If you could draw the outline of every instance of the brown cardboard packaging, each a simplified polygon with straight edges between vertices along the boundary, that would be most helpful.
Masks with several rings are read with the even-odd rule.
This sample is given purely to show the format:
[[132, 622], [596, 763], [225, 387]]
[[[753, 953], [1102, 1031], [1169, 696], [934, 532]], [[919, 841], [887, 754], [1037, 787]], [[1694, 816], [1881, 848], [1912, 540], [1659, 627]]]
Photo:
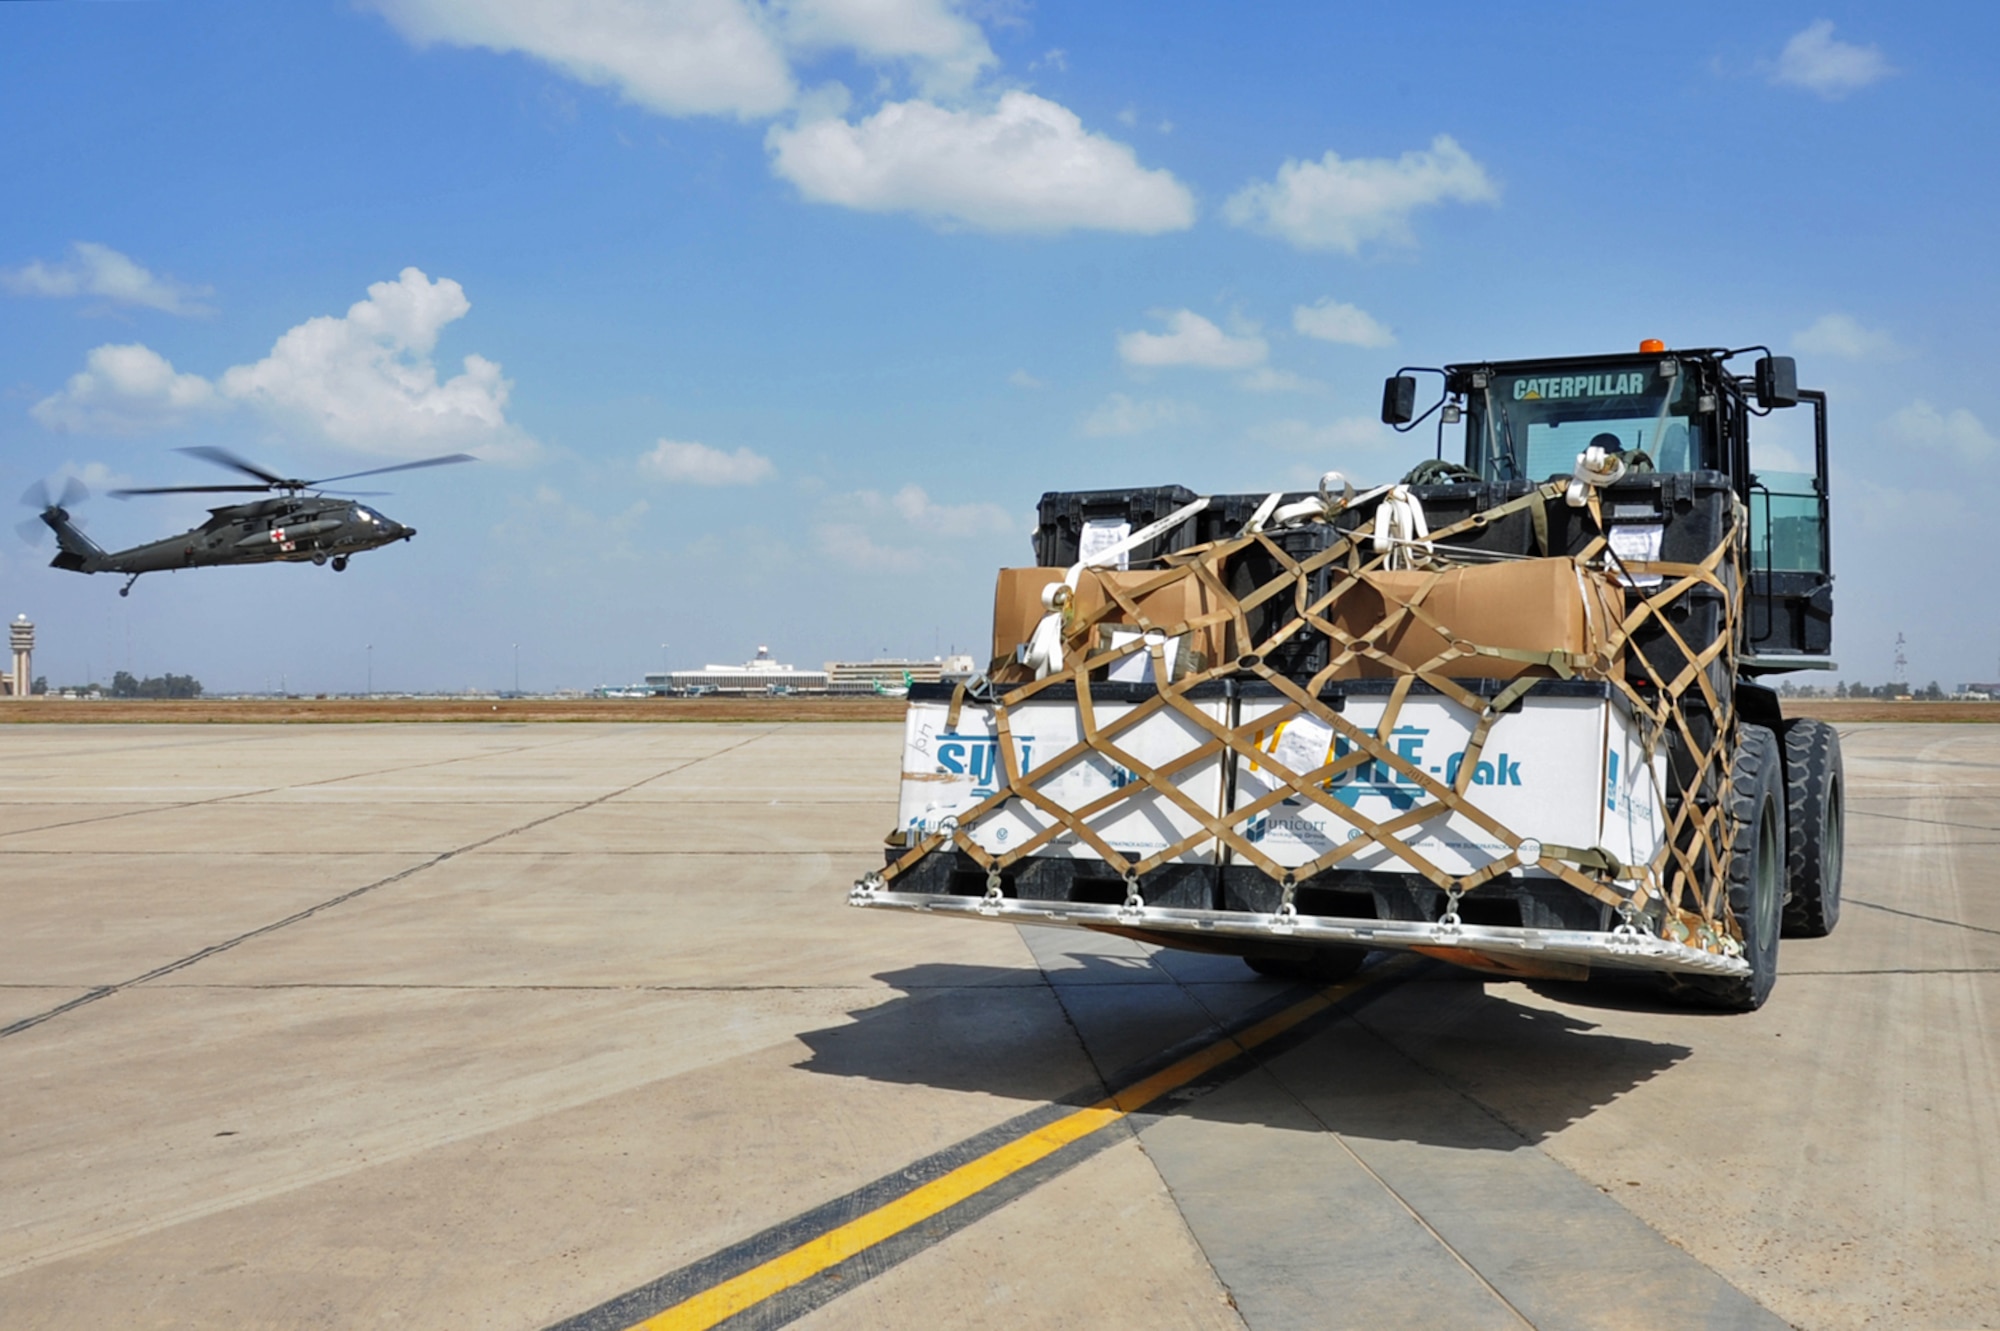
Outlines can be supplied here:
[[[1027, 642], [1046, 612], [1042, 600], [1043, 589], [1064, 579], [1067, 569], [1036, 567], [999, 570], [995, 596], [993, 657], [1011, 660], [1018, 645]], [[1191, 574], [1139, 597], [1139, 609], [1151, 626], [1165, 630], [1211, 612], [1217, 604], [1208, 589]], [[1096, 614], [1114, 599], [1105, 593], [1107, 584], [1128, 592], [1160, 578], [1162, 570], [1083, 569], [1065, 618], [1067, 628]], [[1228, 636], [1226, 622], [1197, 629], [1178, 655], [1176, 673], [1205, 668], [1221, 660]], [[1102, 624], [1127, 627], [1127, 613], [1114, 603]]]
[[[1480, 646], [1541, 652], [1560, 650], [1576, 656], [1596, 655], [1592, 675], [1611, 669], [1606, 643], [1625, 613], [1622, 589], [1608, 577], [1558, 557], [1469, 566], [1438, 573], [1422, 571], [1366, 572], [1335, 606], [1330, 618], [1345, 632], [1359, 637], [1435, 578], [1436, 584], [1421, 603], [1422, 610], [1459, 640]], [[1422, 621], [1407, 615], [1396, 627], [1376, 639], [1376, 645], [1410, 667], [1422, 666], [1447, 649], [1446, 639]], [[1447, 677], [1501, 679], [1553, 675], [1547, 664], [1471, 654], [1448, 662], [1440, 671]], [[1363, 657], [1336, 672], [1336, 678], [1380, 678], [1400, 673]]]
[[1012, 660], [1017, 646], [1028, 641], [1046, 612], [1041, 600], [1042, 591], [1049, 584], [1063, 580], [1067, 570], [1053, 567], [1005, 568], [999, 571], [995, 594], [993, 658]]
[[[1165, 570], [1142, 570], [1084, 569], [1075, 592], [1071, 622], [1078, 622], [1097, 614], [1108, 602], [1113, 604], [1101, 623], [1134, 629], [1143, 628], [1105, 590], [1113, 586], [1132, 597], [1137, 589], [1160, 579]], [[1136, 597], [1139, 612], [1151, 627], [1165, 631], [1216, 611], [1218, 600], [1196, 576], [1191, 573]], [[1207, 668], [1226, 658], [1229, 623], [1225, 620], [1194, 629], [1180, 650], [1176, 674]]]

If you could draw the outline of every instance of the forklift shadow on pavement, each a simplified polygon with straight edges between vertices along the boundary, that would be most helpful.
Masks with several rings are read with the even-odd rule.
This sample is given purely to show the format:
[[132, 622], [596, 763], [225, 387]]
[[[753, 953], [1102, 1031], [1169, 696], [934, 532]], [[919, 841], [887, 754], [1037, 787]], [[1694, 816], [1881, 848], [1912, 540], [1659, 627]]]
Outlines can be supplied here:
[[[1692, 1053], [1686, 1046], [1602, 1033], [1587, 1020], [1509, 1000], [1478, 976], [1425, 961], [1397, 979], [1365, 985], [1249, 1054], [1240, 1054], [1149, 1111], [1215, 1121], [1474, 1150], [1511, 1150], [1540, 1142], [1670, 1069]], [[1252, 1001], [1221, 1025], [1196, 1021], [1188, 991], [1161, 972], [1141, 979], [1129, 958], [1081, 954], [1055, 984], [1037, 970], [944, 963], [923, 964], [876, 975], [903, 995], [850, 1013], [853, 1022], [799, 1034], [811, 1055], [795, 1066], [814, 1073], [1072, 1107], [1088, 1106], [1312, 996], [1313, 987], [1249, 979]]]

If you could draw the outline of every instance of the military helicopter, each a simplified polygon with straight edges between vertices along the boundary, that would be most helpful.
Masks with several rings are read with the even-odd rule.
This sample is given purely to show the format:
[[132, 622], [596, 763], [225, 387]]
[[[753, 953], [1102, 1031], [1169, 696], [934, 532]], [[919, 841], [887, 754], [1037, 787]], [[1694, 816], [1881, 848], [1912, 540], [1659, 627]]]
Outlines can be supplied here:
[[[415, 530], [351, 499], [382, 492], [321, 492], [320, 487], [337, 481], [476, 460], [470, 454], [452, 454], [314, 480], [281, 477], [222, 448], [202, 446], [177, 450], [255, 478], [256, 484], [157, 487], [113, 490], [114, 497], [191, 493], [265, 493], [271, 497], [213, 508], [209, 521], [183, 534], [109, 553], [86, 537], [68, 510], [89, 496], [82, 484], [71, 478], [59, 499], [51, 497], [45, 483], [38, 482], [23, 495], [23, 501], [40, 510], [38, 520], [55, 533], [59, 549], [50, 566], [87, 574], [109, 572], [129, 575], [119, 594], [125, 597], [143, 573], [205, 566], [308, 561], [344, 572], [351, 555], [415, 536]], [[40, 531], [32, 522], [20, 524], [23, 535], [33, 539]]]

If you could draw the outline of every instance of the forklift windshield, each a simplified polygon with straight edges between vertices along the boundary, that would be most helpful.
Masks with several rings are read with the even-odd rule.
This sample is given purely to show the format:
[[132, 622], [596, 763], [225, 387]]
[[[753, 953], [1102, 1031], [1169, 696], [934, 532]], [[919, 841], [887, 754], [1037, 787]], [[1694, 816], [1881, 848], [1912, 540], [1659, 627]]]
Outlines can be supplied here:
[[1645, 452], [1659, 472], [1686, 471], [1717, 466], [1706, 418], [1698, 412], [1695, 380], [1670, 359], [1591, 365], [1568, 364], [1546, 370], [1488, 374], [1484, 388], [1475, 385], [1467, 394], [1467, 465], [1487, 480], [1548, 480], [1570, 477], [1578, 456], [1594, 444], [1616, 453]]

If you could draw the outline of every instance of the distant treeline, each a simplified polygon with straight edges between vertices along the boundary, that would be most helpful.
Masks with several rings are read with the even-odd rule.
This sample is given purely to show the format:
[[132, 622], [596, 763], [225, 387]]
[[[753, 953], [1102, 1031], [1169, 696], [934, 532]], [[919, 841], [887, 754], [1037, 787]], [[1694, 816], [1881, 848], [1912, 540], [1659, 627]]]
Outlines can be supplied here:
[[[126, 671], [117, 671], [108, 687], [97, 683], [63, 687], [56, 692], [71, 694], [93, 694], [122, 699], [194, 699], [202, 696], [203, 687], [199, 681], [190, 675], [167, 674], [157, 677], [138, 678]], [[49, 689], [45, 678], [36, 678], [32, 692], [45, 694]]]
[[1941, 701], [1950, 697], [1935, 680], [1921, 687], [1894, 682], [1877, 685], [1842, 682], [1830, 688], [1816, 685], [1802, 685], [1787, 681], [1778, 685], [1778, 692], [1784, 697], [1894, 700], [1903, 697], [1927, 701]]

